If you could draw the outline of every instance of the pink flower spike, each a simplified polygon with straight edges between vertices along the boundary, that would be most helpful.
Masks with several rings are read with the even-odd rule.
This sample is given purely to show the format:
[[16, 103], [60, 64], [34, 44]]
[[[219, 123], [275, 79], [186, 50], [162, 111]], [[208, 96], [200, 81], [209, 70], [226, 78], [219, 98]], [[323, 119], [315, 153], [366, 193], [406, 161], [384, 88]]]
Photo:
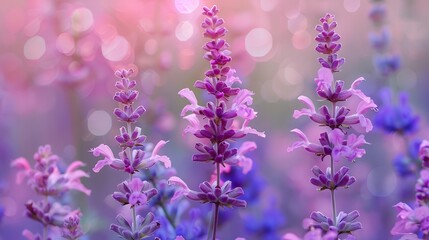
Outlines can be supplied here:
[[190, 190], [186, 183], [180, 178], [176, 176], [175, 176], [168, 178], [168, 184], [170, 185], [174, 185], [178, 187], [175, 191], [175, 192], [172, 198], [171, 197], [171, 202], [172, 202], [183, 196], [186, 196], [190, 191]]
[[311, 115], [317, 114], [315, 110], [315, 107], [312, 101], [312, 100], [305, 96], [302, 95], [298, 97], [298, 101], [299, 100], [308, 106], [308, 108], [303, 108], [300, 110], [294, 110], [293, 117], [296, 119], [304, 115], [309, 116], [313, 116]]
[[166, 168], [170, 168], [171, 166], [171, 160], [165, 155], [158, 155], [159, 150], [163, 147], [169, 142], [167, 141], [160, 140], [155, 146], [150, 158], [156, 160], [154, 161], [159, 161], [163, 163]]
[[94, 172], [98, 173], [104, 166], [109, 165], [115, 160], [116, 160], [110, 147], [104, 144], [100, 144], [99, 146], [95, 148], [90, 150], [96, 158], [97, 157], [103, 154], [104, 158], [104, 159], [98, 161], [93, 169]]
[[16, 177], [16, 183], [18, 184], [22, 183], [23, 179], [29, 175], [31, 171], [31, 168], [28, 162], [25, 158], [19, 157], [21, 158], [16, 159], [11, 163], [11, 167], [17, 167], [19, 170]]
[[197, 109], [201, 107], [201, 106], [198, 105], [196, 97], [193, 91], [188, 88], [186, 88], [181, 90], [180, 90], [178, 94], [182, 97], [187, 99], [190, 103], [190, 104], [185, 106], [182, 111], [180, 116], [184, 116], [188, 111], [193, 112]]

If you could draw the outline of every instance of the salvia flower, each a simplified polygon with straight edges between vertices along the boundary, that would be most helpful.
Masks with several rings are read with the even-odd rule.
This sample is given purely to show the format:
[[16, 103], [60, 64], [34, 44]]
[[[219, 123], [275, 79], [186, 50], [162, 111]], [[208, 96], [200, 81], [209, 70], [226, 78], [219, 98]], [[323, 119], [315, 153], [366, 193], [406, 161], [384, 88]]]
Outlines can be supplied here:
[[331, 231], [337, 232], [338, 235], [343, 233], [350, 234], [354, 231], [362, 228], [361, 223], [353, 221], [359, 217], [359, 212], [355, 210], [347, 214], [343, 212], [339, 212], [336, 218], [336, 224], [334, 224], [334, 221], [328, 217], [327, 217], [320, 212], [313, 212], [310, 217], [315, 221], [315, 227], [320, 228], [326, 232]]
[[80, 180], [83, 177], [89, 177], [89, 175], [78, 168], [84, 166], [84, 163], [77, 161], [71, 163], [68, 167], [65, 172], [61, 172], [57, 165], [59, 158], [51, 152], [51, 147], [48, 145], [39, 147], [38, 151], [34, 156], [35, 163], [33, 169], [25, 158], [19, 158], [13, 161], [10, 166], [18, 168], [20, 171], [17, 175], [17, 183], [21, 183], [24, 178], [28, 178], [28, 185], [39, 194], [46, 196], [58, 196], [70, 190], [77, 190], [88, 195], [92, 192], [82, 184]]
[[303, 148], [309, 152], [313, 153], [322, 158], [322, 160], [327, 156], [332, 156], [333, 160], [338, 162], [343, 159], [346, 159], [353, 162], [356, 158], [361, 158], [365, 154], [365, 150], [359, 147], [365, 144], [369, 144], [365, 140], [363, 135], [357, 136], [354, 134], [349, 134], [346, 139], [346, 136], [343, 131], [339, 129], [335, 129], [330, 132], [325, 132], [320, 134], [319, 144], [310, 142], [305, 134], [301, 130], [297, 129], [290, 130], [294, 133], [302, 140], [294, 143], [286, 150], [290, 152], [297, 148]]
[[424, 205], [413, 209], [408, 205], [404, 203], [400, 202], [394, 206], [398, 212], [396, 222], [391, 231], [391, 235], [408, 235], [413, 234], [417, 235], [420, 233], [424, 233], [427, 237], [429, 233], [429, 210], [428, 206]]
[[320, 63], [323, 67], [328, 68], [332, 70], [332, 72], [338, 72], [340, 68], [345, 62], [344, 58], [338, 58], [337, 52], [341, 49], [341, 44], [337, 43], [341, 38], [335, 31], [336, 25], [337, 27], [337, 22], [334, 20], [335, 16], [331, 14], [326, 14], [325, 17], [320, 19], [321, 24], [316, 26], [316, 29], [319, 33], [315, 39], [318, 43], [316, 50], [318, 52], [327, 55], [326, 59], [324, 58], [320, 58], [318, 59]]
[[68, 240], [75, 240], [80, 238], [83, 234], [80, 227], [80, 218], [79, 214], [73, 214], [64, 220], [64, 225], [62, 233], [62, 237]]
[[231, 181], [227, 181], [222, 184], [222, 186], [218, 186], [217, 182], [210, 183], [206, 181], [200, 184], [199, 187], [201, 191], [196, 191], [190, 190], [186, 183], [181, 179], [177, 177], [171, 177], [169, 180], [169, 184], [178, 186], [182, 189], [177, 191], [176, 192], [172, 199], [173, 201], [179, 197], [183, 196], [191, 200], [198, 201], [204, 203], [215, 203], [220, 206], [233, 207], [246, 207], [246, 201], [237, 198], [245, 193], [241, 187], [232, 188]]
[[132, 208], [137, 205], [145, 205], [151, 198], [155, 196], [158, 192], [150, 183], [146, 181], [142, 181], [142, 180], [138, 178], [134, 178], [130, 181], [125, 181], [118, 185], [119, 192], [114, 192], [112, 197], [119, 202], [124, 205], [130, 204]]
[[119, 70], [114, 73], [119, 79], [115, 85], [117, 91], [114, 96], [114, 100], [119, 103], [120, 108], [115, 108], [113, 113], [124, 125], [119, 130], [119, 134], [115, 138], [121, 150], [116, 156], [108, 145], [102, 144], [91, 150], [94, 156], [104, 158], [97, 162], [93, 169], [94, 172], [98, 172], [106, 166], [129, 174], [130, 180], [125, 181], [118, 185], [118, 190], [112, 194], [112, 197], [122, 205], [128, 205], [132, 213], [132, 219], [131, 223], [119, 214], [116, 219], [119, 224], [112, 224], [110, 229], [115, 232], [122, 238], [131, 240], [143, 239], [152, 236], [156, 230], [161, 227], [159, 221], [154, 221], [154, 215], [150, 212], [144, 217], [138, 214], [136, 209], [141, 206], [146, 206], [158, 193], [156, 181], [146, 181], [134, 175], [137, 173], [143, 174], [159, 162], [163, 164], [165, 168], [170, 168], [172, 164], [168, 156], [158, 154], [160, 150], [168, 141], [160, 141], [152, 148], [151, 144], [143, 145], [147, 137], [141, 133], [141, 128], [133, 126], [139, 119], [146, 110], [142, 105], [135, 106], [139, 93], [135, 88], [137, 82], [129, 78], [134, 74], [133, 70]]
[[[328, 105], [323, 105], [317, 110], [312, 100], [306, 96], [300, 96], [297, 98], [307, 106], [293, 112], [294, 119], [305, 115], [321, 127], [325, 128], [320, 134], [318, 143], [311, 142], [303, 131], [296, 129], [291, 130], [301, 139], [287, 148], [288, 153], [298, 148], [303, 148], [324, 160], [328, 155], [330, 159], [330, 165], [324, 173], [319, 167], [315, 166], [312, 170], [315, 177], [310, 178], [310, 182], [321, 190], [329, 190], [331, 194], [332, 212], [332, 218], [328, 218], [320, 212], [313, 212], [310, 217], [316, 222], [309, 227], [305, 239], [349, 239], [354, 239], [352, 232], [361, 228], [361, 224], [355, 221], [359, 214], [356, 210], [347, 214], [340, 211], [337, 215], [335, 193], [338, 188], [349, 188], [357, 179], [348, 174], [350, 168], [342, 167], [335, 171], [335, 165], [344, 159], [354, 162], [366, 153], [362, 146], [367, 143], [363, 134], [359, 135], [348, 132], [352, 128], [358, 132], [370, 132], [373, 128], [372, 122], [365, 114], [370, 110], [374, 110], [378, 107], [371, 98], [365, 95], [358, 87], [365, 80], [361, 76], [352, 83], [350, 88], [346, 89], [344, 81], [334, 79], [333, 73], [338, 72], [345, 61], [337, 55], [342, 46], [338, 41], [342, 38], [335, 31], [337, 24], [332, 14], [327, 14], [320, 20], [321, 24], [316, 27], [318, 34], [316, 38], [317, 44], [316, 51], [325, 55], [325, 58], [318, 58], [322, 66], [318, 71], [318, 75], [315, 79], [317, 96], [323, 101], [329, 102]], [[346, 102], [354, 96], [357, 100], [356, 109], [350, 109]], [[293, 234], [285, 235], [284, 239], [300, 239]], [[314, 231], [319, 228], [323, 231]]]
[[118, 215], [116, 219], [119, 224], [112, 224], [110, 227], [111, 230], [115, 232], [124, 239], [129, 240], [138, 240], [146, 238], [152, 236], [157, 229], [160, 228], [160, 224], [158, 221], [154, 220], [155, 216], [150, 212], [144, 217], [137, 215], [136, 220], [136, 225], [133, 229], [132, 225], [124, 218], [122, 216]]
[[315, 176], [310, 179], [310, 182], [314, 185], [320, 188], [319, 189], [319, 190], [323, 190], [327, 189], [334, 190], [339, 187], [343, 187], [347, 188], [351, 186], [356, 180], [355, 177], [349, 175], [346, 173], [350, 170], [349, 168], [344, 166], [339, 169], [335, 174], [333, 177], [331, 174], [331, 169], [327, 167], [326, 173], [323, 173], [321, 169], [319, 167], [315, 166], [314, 166], [312, 170], [312, 171]]

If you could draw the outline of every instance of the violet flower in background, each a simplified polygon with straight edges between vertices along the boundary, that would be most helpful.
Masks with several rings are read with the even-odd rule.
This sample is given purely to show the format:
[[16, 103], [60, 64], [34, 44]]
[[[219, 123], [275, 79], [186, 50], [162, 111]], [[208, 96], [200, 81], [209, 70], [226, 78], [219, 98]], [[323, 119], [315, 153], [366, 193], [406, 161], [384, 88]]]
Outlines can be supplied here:
[[146, 138], [141, 132], [141, 128], [133, 126], [145, 111], [144, 107], [140, 105], [136, 107], [134, 105], [139, 93], [135, 88], [137, 82], [128, 78], [133, 74], [133, 70], [121, 70], [114, 73], [119, 79], [115, 85], [118, 90], [114, 96], [114, 100], [123, 106], [121, 108], [117, 108], [113, 111], [117, 118], [125, 124], [120, 130], [120, 134], [115, 137], [121, 149], [117, 158], [113, 153], [109, 146], [102, 144], [91, 150], [94, 156], [101, 156], [105, 158], [98, 161], [92, 171], [99, 172], [103, 167], [108, 166], [114, 169], [122, 171], [129, 174], [129, 179], [118, 185], [118, 191], [113, 193], [112, 197], [117, 201], [124, 206], [128, 204], [131, 211], [131, 223], [119, 214], [116, 219], [119, 224], [111, 224], [110, 229], [118, 234], [122, 238], [131, 240], [143, 239], [152, 236], [157, 229], [160, 228], [160, 222], [155, 220], [154, 214], [151, 211], [144, 216], [137, 214], [137, 208], [141, 206], [146, 206], [150, 200], [159, 193], [150, 182], [141, 180], [139, 177], [134, 177], [135, 173], [147, 170], [158, 162], [162, 162], [166, 168], [171, 167], [171, 161], [166, 155], [158, 155], [159, 150], [168, 142], [162, 140], [158, 142], [150, 153], [141, 149]]
[[[316, 92], [321, 99], [329, 101], [331, 106], [322, 105], [317, 112], [313, 101], [304, 95], [297, 98], [308, 107], [294, 111], [293, 117], [298, 118], [302, 116], [307, 116], [314, 122], [325, 129], [320, 135], [319, 143], [312, 143], [301, 130], [297, 129], [292, 130], [301, 140], [294, 143], [287, 151], [292, 151], [298, 148], [303, 148], [323, 159], [330, 157], [330, 165], [324, 173], [317, 165], [312, 170], [315, 177], [311, 178], [310, 182], [321, 190], [329, 190], [331, 195], [332, 215], [329, 217], [320, 212], [313, 212], [310, 217], [311, 221], [304, 227], [308, 232], [303, 239], [333, 239], [342, 238], [353, 239], [353, 232], [362, 228], [361, 223], [356, 221], [360, 213], [355, 210], [349, 213], [337, 212], [336, 206], [335, 191], [339, 188], [349, 188], [357, 179], [349, 174], [350, 168], [343, 166], [336, 172], [335, 166], [346, 160], [353, 162], [358, 158], [362, 158], [366, 151], [361, 148], [366, 142], [363, 134], [359, 135], [349, 132], [351, 127], [361, 132], [368, 132], [372, 130], [372, 123], [364, 114], [369, 110], [374, 109], [378, 106], [357, 87], [365, 79], [359, 78], [354, 81], [349, 89], [344, 89], [344, 81], [334, 79], [333, 73], [338, 72], [343, 64], [345, 59], [338, 57], [337, 53], [341, 48], [341, 44], [336, 42], [341, 38], [335, 31], [337, 24], [333, 15], [327, 14], [320, 20], [321, 24], [315, 28], [319, 33], [316, 38], [318, 44], [316, 48], [317, 52], [327, 55], [327, 58], [318, 58], [322, 66], [315, 81], [317, 85]], [[359, 100], [355, 113], [346, 106], [339, 106], [338, 103], [344, 102], [355, 95]], [[285, 234], [282, 239], [288, 240], [299, 239], [295, 234]]]
[[[219, 213], [219, 207], [225, 206], [232, 207], [246, 207], [246, 201], [238, 199], [244, 193], [241, 187], [232, 188], [232, 181], [220, 182], [221, 167], [228, 166], [241, 166], [244, 172], [249, 171], [252, 165], [250, 159], [243, 156], [240, 152], [244, 154], [246, 150], [240, 151], [241, 147], [235, 148], [231, 143], [235, 140], [242, 138], [249, 134], [253, 134], [264, 137], [264, 133], [259, 132], [249, 126], [249, 122], [255, 118], [257, 114], [251, 107], [253, 93], [246, 89], [237, 88], [237, 83], [241, 83], [240, 79], [235, 76], [235, 71], [227, 65], [231, 60], [227, 49], [229, 45], [223, 38], [227, 32], [226, 28], [222, 26], [225, 20], [217, 17], [219, 10], [215, 5], [211, 9], [204, 6], [203, 11], [205, 18], [201, 26], [204, 30], [204, 36], [211, 40], [202, 47], [206, 52], [203, 58], [210, 62], [210, 69], [205, 72], [205, 79], [195, 81], [194, 86], [207, 92], [214, 99], [203, 105], [199, 105], [195, 94], [188, 88], [180, 90], [179, 95], [189, 100], [190, 104], [183, 107], [182, 116], [190, 123], [183, 132], [195, 135], [201, 142], [196, 143], [195, 148], [200, 153], [192, 155], [194, 161], [211, 163], [215, 165], [213, 183], [206, 181], [200, 184], [199, 191], [190, 190], [184, 181], [177, 177], [170, 178], [168, 182], [182, 187], [182, 191], [176, 191], [173, 200], [182, 195], [191, 200], [214, 204], [213, 221], [209, 238], [216, 239]], [[249, 141], [242, 144], [248, 146]]]
[[[28, 240], [39, 239], [56, 239], [62, 236], [68, 239], [77, 239], [83, 235], [79, 225], [79, 220], [81, 214], [79, 210], [72, 210], [70, 206], [62, 205], [59, 198], [71, 190], [76, 190], [90, 196], [91, 191], [84, 186], [80, 180], [83, 177], [89, 177], [89, 175], [80, 169], [84, 164], [79, 161], [72, 162], [68, 167], [65, 172], [61, 172], [58, 166], [59, 161], [59, 157], [52, 153], [50, 145], [40, 146], [34, 157], [35, 163], [33, 169], [25, 158], [18, 158], [11, 163], [11, 166], [19, 169], [16, 179], [17, 183], [21, 183], [24, 179], [27, 179], [27, 183], [42, 199], [34, 201], [30, 200], [25, 204], [27, 217], [39, 222], [43, 225], [43, 234], [34, 234], [26, 229], [22, 233]], [[63, 235], [58, 235], [58, 230]]]
[[429, 199], [429, 169], [427, 163], [427, 159], [429, 159], [429, 153], [427, 150], [429, 143], [427, 140], [423, 140], [420, 146], [419, 155], [423, 168], [420, 172], [420, 176], [415, 186], [415, 205], [410, 205], [400, 202], [394, 206], [398, 212], [395, 224], [391, 230], [391, 235], [396, 235], [405, 236], [409, 239], [429, 239], [429, 205], [428, 207]]

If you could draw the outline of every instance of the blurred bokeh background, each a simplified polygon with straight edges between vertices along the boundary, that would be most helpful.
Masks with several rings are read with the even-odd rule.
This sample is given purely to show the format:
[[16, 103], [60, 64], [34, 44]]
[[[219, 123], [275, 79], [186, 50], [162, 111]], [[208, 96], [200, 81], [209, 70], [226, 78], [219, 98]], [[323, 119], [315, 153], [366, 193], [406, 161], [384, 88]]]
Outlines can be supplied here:
[[235, 1], [163, 0], [67, 0], [17, 0], [0, 2], [0, 205], [4, 211], [0, 224], [0, 239], [20, 239], [23, 228], [38, 229], [40, 225], [23, 216], [25, 200], [35, 197], [26, 185], [15, 185], [15, 171], [10, 168], [10, 162], [20, 156], [31, 158], [39, 145], [51, 144], [54, 152], [67, 164], [77, 159], [87, 163], [85, 170], [92, 175], [83, 182], [93, 191], [89, 199], [80, 194], [73, 195], [74, 202], [84, 214], [84, 229], [87, 233], [86, 239], [117, 239], [108, 228], [117, 213], [117, 207], [109, 196], [124, 176], [110, 169], [94, 174], [91, 170], [97, 160], [88, 150], [102, 143], [115, 146], [113, 137], [118, 133], [119, 123], [111, 114], [116, 105], [112, 99], [114, 91], [114, 71], [124, 67], [138, 70], [135, 75], [140, 93], [139, 101], [148, 109], [139, 124], [151, 143], [163, 139], [170, 140], [163, 153], [169, 156], [179, 175], [193, 188], [210, 176], [212, 166], [191, 161], [194, 138], [181, 134], [187, 122], [180, 117], [181, 108], [188, 103], [176, 94], [181, 88], [192, 87], [194, 80], [201, 79], [209, 64], [202, 60], [204, 39], [200, 27], [202, 6], [215, 4], [219, 6], [229, 32], [226, 38], [230, 44], [233, 60], [231, 64], [246, 87], [255, 93], [253, 106], [259, 115], [252, 125], [268, 135], [264, 140], [253, 136], [247, 139], [258, 142], [258, 149], [250, 154], [256, 164], [251, 174], [243, 177], [250, 187], [256, 188], [255, 203], [245, 210], [239, 210], [221, 227], [220, 238], [227, 239], [240, 236], [250, 239], [272, 239], [287, 232], [302, 233], [301, 221], [315, 210], [330, 212], [330, 197], [328, 192], [319, 192], [309, 182], [312, 165], [324, 166], [324, 162], [301, 149], [287, 154], [286, 149], [296, 138], [289, 131], [298, 126], [315, 140], [321, 131], [307, 119], [293, 120], [293, 110], [302, 107], [296, 98], [302, 93], [316, 100], [314, 78], [319, 67], [315, 49], [315, 26], [326, 12], [334, 14], [338, 22], [337, 32], [342, 36], [343, 49], [338, 53], [347, 61], [335, 78], [345, 80], [348, 87], [354, 79], [362, 76], [367, 80], [361, 85], [363, 90], [379, 104], [379, 91], [387, 85], [395, 92], [408, 91], [413, 110], [420, 116], [419, 130], [409, 135], [387, 134], [377, 128], [367, 136], [367, 154], [355, 163], [346, 163], [358, 180], [350, 189], [338, 191], [338, 209], [348, 212], [357, 209], [361, 214], [362, 230], [356, 232], [358, 238], [367, 240], [394, 239], [389, 233], [397, 215], [392, 206], [399, 201], [412, 201], [416, 176], [402, 177], [395, 172], [392, 162], [398, 153], [406, 152], [407, 143], [415, 139], [429, 138], [428, 118], [429, 30], [428, 2], [423, 0], [407, 0], [387, 1], [382, 27], [390, 29], [390, 42], [387, 52], [400, 56], [400, 67], [388, 77], [382, 76], [373, 65], [375, 52], [369, 40], [369, 33], [381, 30], [368, 15], [375, 3], [368, 0], [257, 0]]

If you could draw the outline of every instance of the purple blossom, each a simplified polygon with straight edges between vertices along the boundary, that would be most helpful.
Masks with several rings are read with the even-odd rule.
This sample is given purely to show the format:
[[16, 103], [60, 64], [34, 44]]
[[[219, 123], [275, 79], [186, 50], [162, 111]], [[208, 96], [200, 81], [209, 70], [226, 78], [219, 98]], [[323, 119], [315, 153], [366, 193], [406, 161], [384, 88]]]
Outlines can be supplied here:
[[149, 212], [144, 219], [141, 215], [137, 215], [136, 220], [136, 226], [134, 227], [124, 218], [122, 216], [118, 215], [116, 219], [119, 225], [113, 223], [110, 227], [111, 230], [115, 232], [124, 239], [129, 240], [138, 240], [146, 238], [152, 236], [157, 229], [160, 228], [160, 223], [154, 220], [154, 215]]
[[220, 206], [237, 207], [246, 207], [246, 201], [238, 199], [238, 197], [244, 194], [242, 188], [238, 187], [232, 189], [231, 181], [227, 181], [221, 186], [217, 186], [217, 183], [215, 182], [211, 184], [206, 181], [200, 184], [199, 187], [201, 191], [199, 192], [190, 190], [186, 183], [181, 179], [175, 176], [173, 176], [168, 180], [170, 185], [177, 185], [180, 189], [176, 191], [171, 201], [173, 201], [183, 196], [191, 200], [198, 201], [203, 203], [207, 203], [207, 202], [219, 204]]
[[425, 205], [413, 209], [408, 205], [404, 203], [400, 202], [394, 206], [398, 212], [396, 222], [394, 226], [391, 230], [391, 235], [398, 235], [417, 234], [421, 231], [428, 236], [429, 230], [427, 223], [429, 216], [429, 208]]
[[158, 193], [158, 192], [150, 183], [146, 181], [142, 181], [142, 180], [138, 178], [134, 178], [130, 181], [125, 181], [118, 185], [119, 192], [114, 192], [112, 197], [123, 205], [131, 204], [131, 208], [142, 205], [146, 205], [148, 201]]
[[336, 172], [334, 176], [331, 175], [331, 169], [327, 167], [326, 173], [322, 172], [319, 167], [315, 166], [314, 166], [312, 170], [313, 173], [316, 177], [311, 178], [310, 181], [312, 184], [321, 188], [318, 190], [323, 190], [327, 189], [334, 190], [339, 187], [343, 187], [347, 188], [351, 186], [356, 180], [355, 177], [348, 175], [347, 173], [350, 169], [347, 167], [342, 167]]
[[36, 162], [33, 169], [27, 160], [21, 157], [15, 160], [10, 165], [19, 169], [16, 179], [17, 183], [21, 183], [25, 177], [28, 179], [28, 185], [39, 194], [47, 196], [58, 196], [70, 190], [76, 190], [85, 193], [86, 195], [90, 195], [91, 191], [82, 184], [80, 180], [83, 177], [89, 177], [88, 174], [78, 168], [84, 166], [84, 163], [77, 161], [72, 162], [63, 174], [59, 169], [57, 163], [59, 159], [56, 155], [52, 154], [50, 145], [40, 146], [38, 151], [34, 155], [34, 159]]
[[429, 141], [425, 140], [423, 140], [420, 145], [419, 152], [419, 157], [422, 161], [422, 164], [424, 168], [429, 168]]
[[334, 231], [338, 234], [350, 234], [354, 231], [362, 228], [361, 222], [354, 222], [360, 216], [358, 211], [355, 210], [347, 214], [343, 212], [339, 212], [339, 213], [336, 217], [336, 225], [333, 220], [327, 217], [320, 212], [313, 212], [310, 217], [315, 223], [314, 227], [320, 228], [326, 232], [330, 231]]
[[419, 123], [419, 117], [413, 111], [409, 103], [408, 94], [404, 92], [399, 93], [398, 100], [399, 101], [395, 102], [392, 95], [392, 91], [386, 88], [381, 91], [381, 99], [383, 104], [379, 109], [379, 111], [374, 118], [375, 126], [379, 128], [388, 133], [411, 134], [417, 131]]
[[350, 108], [336, 106], [332, 113], [326, 105], [319, 108], [318, 112], [316, 112], [315, 106], [312, 100], [305, 96], [300, 96], [297, 98], [309, 107], [299, 110], [295, 110], [293, 114], [294, 119], [303, 116], [308, 116], [313, 121], [321, 125], [330, 127], [331, 129], [351, 126], [358, 130], [367, 132], [371, 131], [373, 127], [370, 119], [366, 118], [364, 115], [368, 110], [377, 108], [377, 106], [372, 99], [368, 97], [360, 90], [356, 87], [365, 79], [359, 78], [352, 83], [351, 88], [347, 90], [343, 90], [344, 82], [339, 80], [335, 81], [335, 85], [332, 89], [333, 81], [333, 76], [331, 70], [322, 67], [318, 72], [318, 78], [315, 79], [317, 86], [316, 90], [319, 96], [333, 103], [346, 100], [352, 96], [357, 96], [360, 100], [355, 113], [350, 114]]
[[302, 140], [296, 142], [291, 146], [287, 148], [288, 152], [292, 151], [297, 148], [302, 148], [321, 157], [322, 159], [327, 156], [332, 156], [333, 160], [337, 162], [342, 159], [346, 159], [353, 162], [357, 158], [361, 158], [365, 154], [365, 150], [360, 148], [363, 144], [368, 144], [365, 140], [363, 135], [356, 136], [355, 134], [349, 134], [345, 139], [346, 135], [339, 129], [335, 129], [327, 133], [325, 132], [321, 134], [319, 140], [320, 144], [316, 144], [309, 141], [307, 137], [301, 130], [297, 129], [293, 129], [291, 132], [295, 133]]
[[338, 72], [340, 68], [345, 62], [344, 58], [338, 58], [337, 52], [341, 49], [341, 44], [337, 43], [341, 38], [335, 31], [337, 23], [334, 19], [334, 15], [328, 13], [324, 17], [320, 19], [321, 24], [317, 25], [315, 29], [319, 32], [315, 39], [318, 43], [316, 49], [317, 52], [328, 55], [325, 60], [323, 57], [318, 59], [322, 67], [329, 68], [333, 72]]
[[62, 237], [68, 240], [75, 240], [80, 238], [83, 234], [83, 233], [80, 227], [80, 218], [79, 214], [75, 214], [68, 217], [64, 220], [64, 224], [62, 233]]

